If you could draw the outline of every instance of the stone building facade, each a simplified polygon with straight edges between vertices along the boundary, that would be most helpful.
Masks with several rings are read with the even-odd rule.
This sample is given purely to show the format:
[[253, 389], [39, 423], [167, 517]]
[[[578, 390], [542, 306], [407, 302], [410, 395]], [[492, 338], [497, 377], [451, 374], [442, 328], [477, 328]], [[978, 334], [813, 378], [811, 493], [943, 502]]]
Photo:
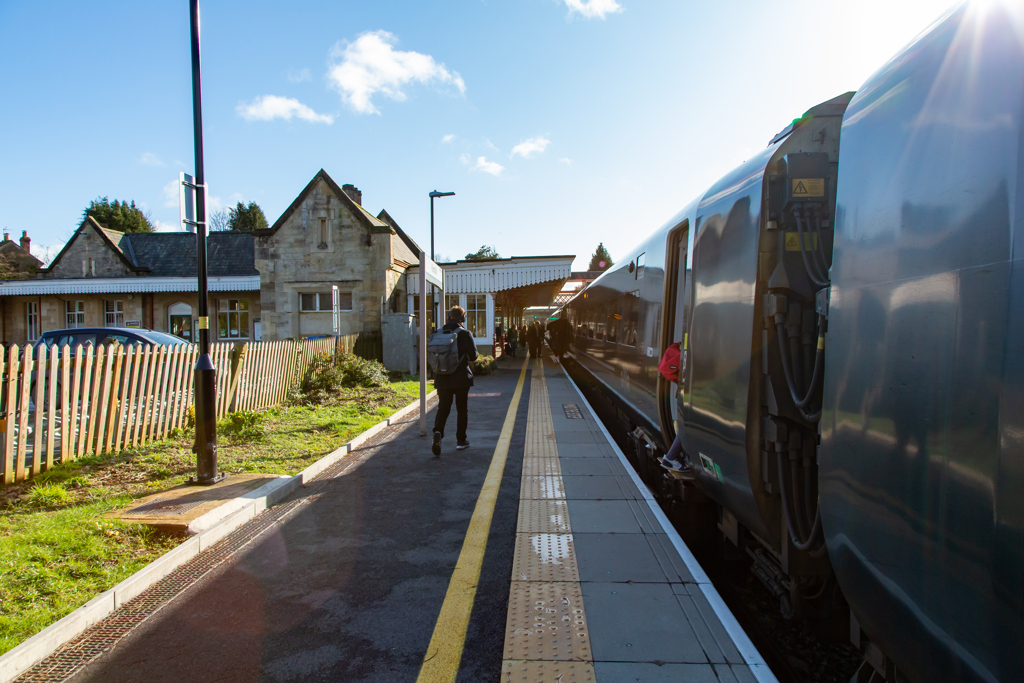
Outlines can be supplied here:
[[[196, 338], [198, 303], [196, 275], [196, 235], [191, 233], [123, 233], [105, 228], [88, 217], [48, 267], [39, 269], [36, 278], [0, 281], [0, 337], [4, 344], [23, 344], [36, 340], [44, 331], [81, 327], [134, 327], [169, 332], [190, 340]], [[257, 338], [259, 327], [259, 275], [253, 266], [253, 235], [241, 233], [214, 233], [208, 236], [209, 306], [214, 341], [242, 342]]]
[[418, 261], [419, 248], [384, 210], [376, 217], [362, 207], [361, 192], [352, 185], [339, 186], [322, 168], [269, 230], [255, 232], [255, 265], [260, 274], [260, 300], [263, 339], [272, 340], [303, 336], [331, 334], [333, 330], [332, 286], [337, 286], [339, 294], [339, 333], [344, 335], [381, 330], [381, 313], [406, 311], [406, 269]]

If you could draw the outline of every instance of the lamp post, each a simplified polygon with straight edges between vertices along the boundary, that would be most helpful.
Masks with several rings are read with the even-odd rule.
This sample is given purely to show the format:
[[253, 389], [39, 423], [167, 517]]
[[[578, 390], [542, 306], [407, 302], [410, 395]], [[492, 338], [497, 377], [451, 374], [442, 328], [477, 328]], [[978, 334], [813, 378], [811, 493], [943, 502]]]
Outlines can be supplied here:
[[194, 133], [198, 294], [198, 320], [200, 353], [195, 366], [195, 442], [193, 448], [197, 458], [197, 472], [190, 482], [201, 485], [214, 484], [225, 477], [217, 469], [216, 395], [216, 369], [210, 356], [207, 263], [205, 185], [202, 128], [200, 56], [200, 22], [198, 0], [190, 0], [191, 44]]
[[[438, 197], [455, 196], [455, 192], [441, 192], [434, 190], [429, 193], [431, 210], [431, 260], [435, 260], [434, 241], [434, 199]], [[435, 325], [438, 321], [438, 314], [437, 310], [438, 302], [434, 301]], [[425, 297], [427, 293], [423, 292], [423, 296]]]

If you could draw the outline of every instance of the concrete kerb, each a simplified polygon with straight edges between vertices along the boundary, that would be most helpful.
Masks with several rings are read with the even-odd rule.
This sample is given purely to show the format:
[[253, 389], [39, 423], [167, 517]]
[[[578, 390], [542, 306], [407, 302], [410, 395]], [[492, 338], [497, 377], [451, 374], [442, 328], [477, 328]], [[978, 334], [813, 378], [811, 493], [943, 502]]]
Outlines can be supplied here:
[[[194, 536], [152, 562], [112, 588], [98, 595], [82, 606], [0, 656], [0, 683], [8, 683], [28, 669], [141, 593], [182, 565], [270, 507], [282, 500], [366, 441], [420, 407], [418, 398], [393, 415], [370, 428], [292, 477], [283, 476], [195, 520], [189, 527]], [[432, 392], [426, 396], [428, 401], [437, 392]], [[193, 526], [205, 519], [200, 528]]]

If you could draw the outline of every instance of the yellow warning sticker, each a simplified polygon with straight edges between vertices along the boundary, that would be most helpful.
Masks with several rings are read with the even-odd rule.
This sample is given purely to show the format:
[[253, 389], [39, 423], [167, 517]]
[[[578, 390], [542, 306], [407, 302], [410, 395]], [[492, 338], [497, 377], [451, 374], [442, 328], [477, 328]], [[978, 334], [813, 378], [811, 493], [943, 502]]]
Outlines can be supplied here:
[[[799, 233], [795, 232], [785, 232], [785, 251], [800, 251]], [[816, 234], [812, 233], [804, 233], [804, 245], [806, 250], [812, 250], [817, 248]]]
[[824, 197], [824, 179], [820, 178], [813, 178], [811, 179], [792, 179], [792, 196], [795, 198]]
[[197, 317], [197, 325], [198, 329], [209, 329], [209, 318], [205, 316]]

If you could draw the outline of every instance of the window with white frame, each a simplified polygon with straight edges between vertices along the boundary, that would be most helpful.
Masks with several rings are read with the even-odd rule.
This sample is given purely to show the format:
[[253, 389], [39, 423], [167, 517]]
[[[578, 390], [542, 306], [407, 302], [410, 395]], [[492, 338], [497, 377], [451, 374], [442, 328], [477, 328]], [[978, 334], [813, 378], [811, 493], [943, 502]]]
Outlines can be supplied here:
[[[300, 293], [299, 298], [300, 308], [300, 312], [333, 312], [332, 292], [318, 292], [316, 293]], [[351, 292], [347, 292], [339, 291], [339, 311], [352, 311], [353, 296]]]
[[487, 294], [466, 294], [466, 326], [475, 338], [490, 336], [487, 333], [487, 315], [486, 308]]
[[40, 327], [39, 306], [39, 302], [26, 302], [26, 319], [27, 337], [28, 341], [34, 341], [39, 338], [41, 331]]
[[124, 309], [122, 300], [104, 300], [104, 327], [124, 327]]
[[85, 327], [85, 322], [84, 301], [65, 301], [66, 317], [66, 328], [80, 328]]
[[249, 339], [249, 299], [220, 299], [218, 305], [218, 323], [219, 339]]

